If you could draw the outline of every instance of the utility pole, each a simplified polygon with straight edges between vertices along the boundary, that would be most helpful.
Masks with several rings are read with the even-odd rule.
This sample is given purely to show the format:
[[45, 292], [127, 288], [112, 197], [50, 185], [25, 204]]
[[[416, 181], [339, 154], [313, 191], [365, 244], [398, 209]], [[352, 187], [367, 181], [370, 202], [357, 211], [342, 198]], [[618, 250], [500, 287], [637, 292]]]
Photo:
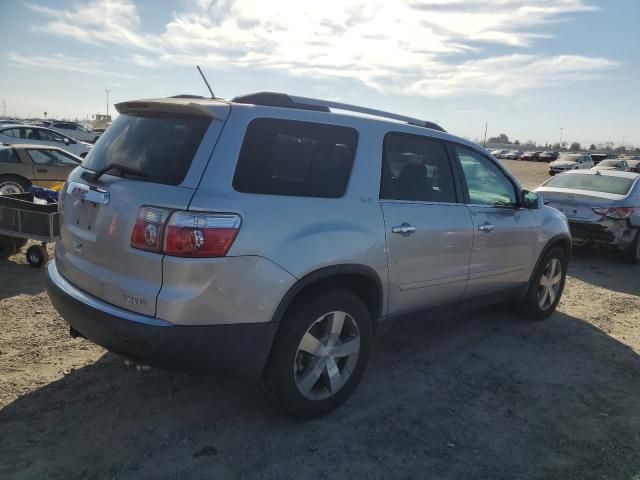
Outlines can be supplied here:
[[483, 145], [486, 149], [487, 130], [488, 128], [488, 121], [486, 121], [485, 125], [484, 140]]
[[109, 96], [111, 92], [111, 90], [109, 89], [105, 89], [106, 97], [106, 114], [108, 117], [109, 113]]
[[563, 129], [561, 126], [560, 131], [560, 136], [559, 143], [559, 147], [562, 148], [562, 141]]

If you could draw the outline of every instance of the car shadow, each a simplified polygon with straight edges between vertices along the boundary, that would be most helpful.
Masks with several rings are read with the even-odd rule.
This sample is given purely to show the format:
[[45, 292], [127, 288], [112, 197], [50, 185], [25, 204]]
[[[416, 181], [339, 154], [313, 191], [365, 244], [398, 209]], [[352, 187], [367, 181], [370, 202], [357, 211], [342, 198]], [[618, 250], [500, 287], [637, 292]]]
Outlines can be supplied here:
[[125, 367], [121, 358], [111, 354], [13, 401], [0, 412], [0, 478], [256, 478], [505, 478], [631, 478], [640, 471], [639, 439], [640, 423], [640, 359], [636, 352], [582, 320], [559, 312], [546, 322], [519, 322], [514, 314], [495, 309], [395, 330], [375, 342], [367, 374], [353, 396], [339, 409], [325, 417], [309, 421], [292, 420], [267, 403], [253, 382], [234, 381], [158, 370], [141, 373]]
[[34, 268], [29, 266], [24, 259], [24, 255], [20, 253], [6, 260], [0, 260], [0, 300], [21, 294], [32, 295], [37, 295], [45, 290], [45, 285], [44, 268]]
[[572, 277], [595, 286], [614, 291], [640, 296], [640, 266], [625, 263], [620, 253], [614, 252], [609, 252], [583, 247], [574, 248], [569, 268], [568, 274]]

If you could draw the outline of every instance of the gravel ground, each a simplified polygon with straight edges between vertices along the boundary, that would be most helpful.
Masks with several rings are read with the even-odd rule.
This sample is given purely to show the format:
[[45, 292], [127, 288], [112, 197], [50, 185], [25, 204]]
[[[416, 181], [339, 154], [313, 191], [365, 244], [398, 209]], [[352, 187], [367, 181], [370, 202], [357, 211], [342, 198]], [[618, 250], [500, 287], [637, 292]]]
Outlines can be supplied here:
[[[493, 309], [398, 330], [377, 340], [364, 381], [346, 404], [328, 417], [305, 422], [290, 419], [265, 402], [256, 384], [156, 370], [141, 373], [125, 366], [121, 358], [83, 340], [72, 339], [44, 292], [43, 271], [29, 268], [20, 254], [0, 264], [0, 479], [118, 479], [285, 478], [588, 479], [640, 479], [640, 267], [627, 266], [615, 256], [579, 249], [572, 260], [566, 290], [558, 310], [548, 321], [529, 324], [510, 311]], [[547, 177], [545, 164], [505, 161], [526, 186], [534, 187]]]

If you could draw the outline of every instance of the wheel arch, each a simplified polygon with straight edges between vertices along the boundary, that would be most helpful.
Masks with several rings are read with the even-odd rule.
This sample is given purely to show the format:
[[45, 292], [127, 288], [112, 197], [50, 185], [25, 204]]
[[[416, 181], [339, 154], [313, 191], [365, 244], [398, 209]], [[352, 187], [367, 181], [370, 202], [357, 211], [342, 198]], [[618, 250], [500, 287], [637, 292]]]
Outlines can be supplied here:
[[15, 173], [1, 173], [0, 176], [0, 182], [1, 184], [3, 180], [7, 179], [11, 179], [19, 181], [27, 185], [27, 188], [31, 186], [32, 185], [32, 181], [22, 175]]
[[545, 246], [541, 252], [536, 262], [535, 267], [532, 272], [529, 283], [537, 271], [543, 258], [552, 248], [559, 247], [564, 250], [568, 258], [570, 258], [572, 249], [572, 244], [571, 237], [566, 234], [558, 234], [550, 239]]
[[351, 290], [362, 299], [371, 315], [374, 331], [383, 311], [383, 293], [382, 282], [376, 271], [369, 267], [359, 264], [341, 264], [318, 269], [306, 275], [297, 281], [284, 295], [275, 311], [271, 321], [280, 322], [291, 305], [304, 296], [315, 290], [339, 287]]

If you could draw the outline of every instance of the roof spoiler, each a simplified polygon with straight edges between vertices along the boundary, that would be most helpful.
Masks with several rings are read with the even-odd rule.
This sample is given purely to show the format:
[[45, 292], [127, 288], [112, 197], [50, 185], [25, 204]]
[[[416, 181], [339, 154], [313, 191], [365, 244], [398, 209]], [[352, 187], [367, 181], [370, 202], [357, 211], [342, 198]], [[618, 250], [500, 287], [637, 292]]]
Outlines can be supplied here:
[[116, 110], [121, 114], [134, 113], [170, 113], [205, 117], [210, 118], [214, 118], [214, 113], [203, 105], [195, 103], [185, 102], [186, 98], [169, 98], [167, 99], [159, 99], [141, 100], [122, 102], [115, 105]]

